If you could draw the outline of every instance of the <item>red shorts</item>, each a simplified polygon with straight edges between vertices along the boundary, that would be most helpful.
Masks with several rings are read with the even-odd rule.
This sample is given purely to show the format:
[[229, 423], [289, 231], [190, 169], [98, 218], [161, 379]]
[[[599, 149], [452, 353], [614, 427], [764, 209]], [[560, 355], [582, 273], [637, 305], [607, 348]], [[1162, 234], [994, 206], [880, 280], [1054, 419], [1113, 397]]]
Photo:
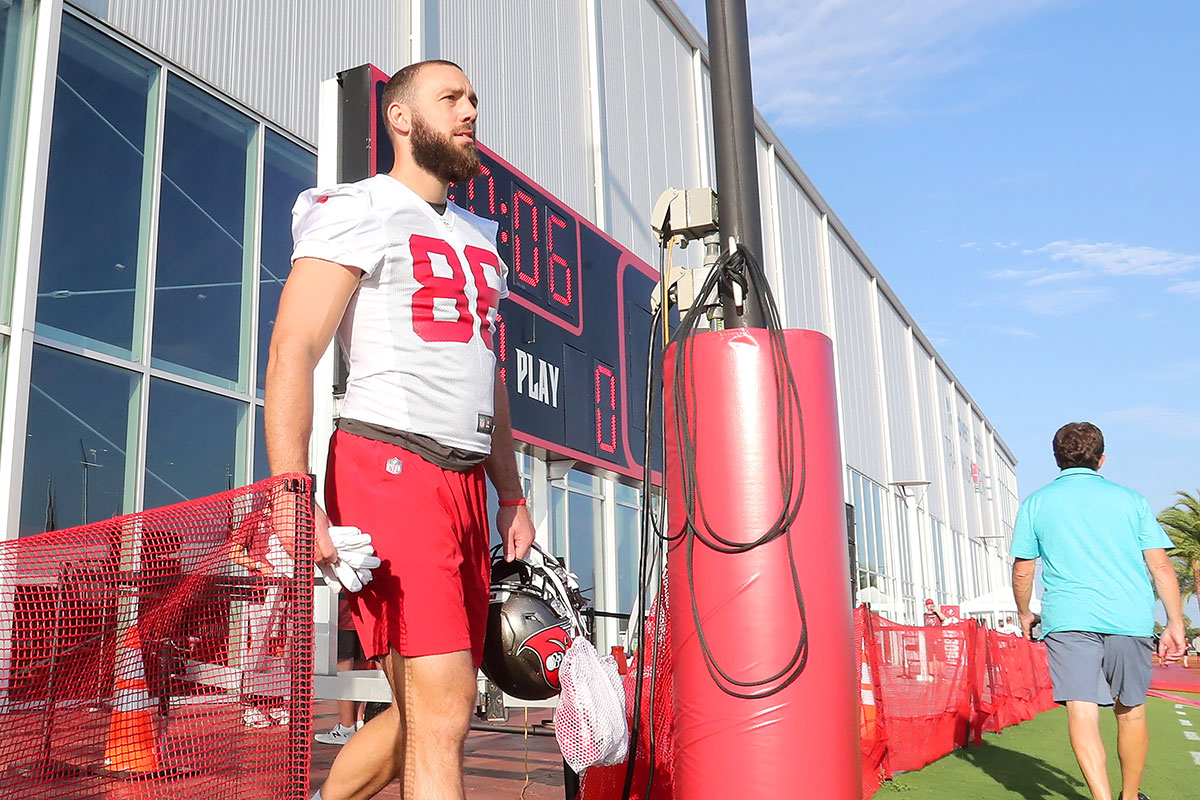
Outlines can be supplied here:
[[477, 668], [481, 663], [488, 612], [490, 565], [486, 483], [482, 464], [464, 473], [443, 469], [398, 446], [339, 431], [334, 433], [329, 450], [325, 498], [331, 525], [354, 525], [370, 535], [382, 565], [373, 571], [374, 578], [359, 593], [348, 593], [349, 607], [367, 659], [378, 658], [393, 649], [403, 656], [412, 657], [470, 650]]

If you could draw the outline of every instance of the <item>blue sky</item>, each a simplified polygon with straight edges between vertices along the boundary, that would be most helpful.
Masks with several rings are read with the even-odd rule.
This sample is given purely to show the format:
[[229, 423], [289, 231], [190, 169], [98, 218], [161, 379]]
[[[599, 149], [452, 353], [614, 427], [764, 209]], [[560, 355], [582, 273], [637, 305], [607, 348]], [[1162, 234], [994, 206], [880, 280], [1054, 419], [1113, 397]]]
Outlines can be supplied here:
[[[1016, 454], [1021, 496], [1055, 477], [1049, 441], [1059, 424], [1089, 419], [1105, 430], [1109, 460], [1103, 474], [1146, 494], [1156, 511], [1171, 505], [1176, 489], [1200, 490], [1200, 206], [1196, 193], [1200, 180], [1199, 4], [1182, 0], [1152, 3], [1015, 0], [999, 3], [974, 0], [748, 0], [756, 103]], [[680, 3], [703, 31], [703, 0]]]

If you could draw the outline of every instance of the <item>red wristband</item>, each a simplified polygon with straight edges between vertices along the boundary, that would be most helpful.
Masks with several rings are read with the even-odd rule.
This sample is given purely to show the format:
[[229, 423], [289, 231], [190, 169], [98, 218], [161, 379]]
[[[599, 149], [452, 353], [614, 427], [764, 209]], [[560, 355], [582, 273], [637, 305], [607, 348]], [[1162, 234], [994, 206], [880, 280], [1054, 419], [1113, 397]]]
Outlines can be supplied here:
[[526, 506], [526, 499], [522, 496], [521, 498], [506, 500], [499, 500], [499, 507], [507, 507]]

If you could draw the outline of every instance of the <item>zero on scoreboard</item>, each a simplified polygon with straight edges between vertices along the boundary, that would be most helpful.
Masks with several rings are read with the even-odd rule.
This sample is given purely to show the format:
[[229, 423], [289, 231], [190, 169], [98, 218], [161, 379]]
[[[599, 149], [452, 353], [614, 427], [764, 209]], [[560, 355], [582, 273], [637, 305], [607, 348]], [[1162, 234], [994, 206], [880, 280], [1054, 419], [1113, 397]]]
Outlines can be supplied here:
[[[509, 298], [500, 304], [492, 345], [509, 397], [514, 437], [545, 455], [563, 457], [639, 479], [646, 432], [645, 403], [647, 350], [651, 329], [650, 295], [659, 276], [654, 269], [492, 151], [479, 144], [482, 172], [469, 182], [450, 186], [447, 199], [475, 214], [498, 222], [497, 250], [509, 267]], [[356, 181], [392, 168], [393, 152], [383, 128], [381, 98], [388, 75], [369, 64], [340, 73], [339, 181]], [[656, 454], [654, 470], [662, 469]]]

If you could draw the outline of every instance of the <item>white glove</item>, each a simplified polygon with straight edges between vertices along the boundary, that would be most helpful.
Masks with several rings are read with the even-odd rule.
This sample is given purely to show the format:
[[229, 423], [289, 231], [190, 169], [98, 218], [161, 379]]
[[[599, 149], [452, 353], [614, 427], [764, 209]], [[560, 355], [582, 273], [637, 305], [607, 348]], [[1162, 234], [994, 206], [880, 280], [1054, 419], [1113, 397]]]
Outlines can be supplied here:
[[330, 564], [322, 564], [320, 568], [328, 583], [351, 592], [357, 592], [374, 577], [371, 570], [380, 566], [382, 562], [374, 553], [370, 536], [354, 526], [331, 526], [328, 530], [333, 544], [338, 554], [338, 560]]

